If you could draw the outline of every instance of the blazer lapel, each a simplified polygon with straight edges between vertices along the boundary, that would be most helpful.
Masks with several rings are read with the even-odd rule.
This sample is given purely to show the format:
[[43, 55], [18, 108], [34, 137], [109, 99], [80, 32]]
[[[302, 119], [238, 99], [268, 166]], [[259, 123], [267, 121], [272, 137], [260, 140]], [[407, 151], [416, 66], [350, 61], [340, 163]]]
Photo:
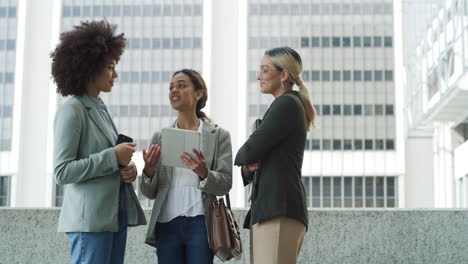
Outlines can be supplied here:
[[103, 133], [111, 144], [113, 147], [115, 144], [115, 143], [112, 136], [111, 136], [109, 132], [106, 128], [104, 124], [104, 120], [102, 120], [102, 119], [97, 109], [98, 108], [92, 107], [88, 112], [90, 116], [94, 123], [98, 126], [99, 130]]
[[218, 144], [216, 136], [216, 131], [215, 126], [214, 126], [206, 120], [204, 120], [204, 122], [202, 132], [202, 150], [203, 154], [205, 157], [205, 162], [208, 169], [212, 169], [211, 168], [213, 162], [217, 143]]
[[[77, 97], [83, 104], [86, 108], [91, 119], [94, 122], [101, 132], [107, 139], [112, 146], [116, 145], [115, 144], [114, 139], [106, 128], [104, 124], [104, 120], [101, 117], [97, 109], [94, 105], [93, 103], [82, 97]], [[115, 128], [114, 124], [112, 124], [114, 127]]]

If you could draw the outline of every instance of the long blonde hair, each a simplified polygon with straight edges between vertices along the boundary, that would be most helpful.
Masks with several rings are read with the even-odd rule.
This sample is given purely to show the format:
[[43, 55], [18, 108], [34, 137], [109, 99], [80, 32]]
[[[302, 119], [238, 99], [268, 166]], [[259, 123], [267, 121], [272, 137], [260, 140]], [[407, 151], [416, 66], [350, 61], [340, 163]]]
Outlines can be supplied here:
[[299, 88], [299, 97], [304, 107], [306, 115], [307, 125], [307, 130], [309, 130], [311, 125], [315, 128], [316, 111], [314, 107], [311, 102], [311, 97], [306, 86], [305, 86], [301, 76], [303, 72], [303, 67], [301, 58], [297, 52], [293, 49], [289, 47], [278, 47], [266, 51], [265, 54], [270, 56], [272, 61], [275, 66], [279, 71], [288, 70], [289, 76], [289, 80], [292, 85], [297, 85]]

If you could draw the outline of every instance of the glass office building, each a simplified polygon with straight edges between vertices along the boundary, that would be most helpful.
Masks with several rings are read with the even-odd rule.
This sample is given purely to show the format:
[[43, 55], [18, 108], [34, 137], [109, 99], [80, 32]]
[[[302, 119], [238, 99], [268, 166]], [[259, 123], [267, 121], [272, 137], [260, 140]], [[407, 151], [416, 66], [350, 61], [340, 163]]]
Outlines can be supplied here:
[[11, 178], [14, 173], [11, 163], [13, 115], [15, 77], [16, 55], [17, 21], [17, 0], [0, 1], [0, 206], [10, 206], [10, 188]]

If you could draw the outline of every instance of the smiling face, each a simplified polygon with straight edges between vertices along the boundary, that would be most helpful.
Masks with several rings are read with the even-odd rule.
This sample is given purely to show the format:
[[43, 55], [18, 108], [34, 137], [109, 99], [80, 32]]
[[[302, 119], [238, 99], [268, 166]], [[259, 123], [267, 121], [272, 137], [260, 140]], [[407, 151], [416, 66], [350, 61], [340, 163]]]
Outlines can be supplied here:
[[195, 112], [197, 102], [202, 96], [201, 90], [195, 91], [195, 87], [193, 83], [188, 75], [182, 72], [175, 74], [171, 81], [169, 91], [169, 98], [172, 108], [180, 112], [191, 111]]
[[257, 73], [257, 78], [260, 82], [260, 89], [262, 93], [274, 94], [281, 86], [281, 72], [277, 70], [271, 59], [270, 55], [264, 55], [260, 63], [260, 67]]
[[95, 80], [90, 82], [87, 89], [87, 92], [89, 95], [97, 97], [98, 96], [100, 92], [111, 92], [112, 88], [114, 84], [114, 79], [118, 77], [118, 76], [115, 70], [115, 65], [116, 65], [115, 61], [111, 61], [110, 63], [106, 64], [103, 70], [98, 74], [96, 76]]

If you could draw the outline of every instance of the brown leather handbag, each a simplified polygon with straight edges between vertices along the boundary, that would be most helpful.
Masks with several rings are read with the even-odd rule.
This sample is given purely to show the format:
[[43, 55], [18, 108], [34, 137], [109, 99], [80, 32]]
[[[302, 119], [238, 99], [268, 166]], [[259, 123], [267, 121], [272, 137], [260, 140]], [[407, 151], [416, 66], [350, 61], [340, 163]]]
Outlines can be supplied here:
[[240, 231], [236, 220], [231, 210], [229, 195], [228, 193], [226, 196], [227, 207], [225, 206], [223, 197], [219, 199], [214, 199], [210, 209], [211, 213], [210, 234], [210, 241], [213, 252], [217, 257], [223, 261], [231, 260], [233, 257], [239, 260], [241, 259], [242, 249]]

